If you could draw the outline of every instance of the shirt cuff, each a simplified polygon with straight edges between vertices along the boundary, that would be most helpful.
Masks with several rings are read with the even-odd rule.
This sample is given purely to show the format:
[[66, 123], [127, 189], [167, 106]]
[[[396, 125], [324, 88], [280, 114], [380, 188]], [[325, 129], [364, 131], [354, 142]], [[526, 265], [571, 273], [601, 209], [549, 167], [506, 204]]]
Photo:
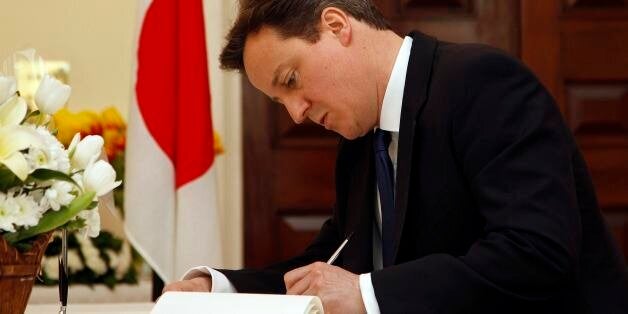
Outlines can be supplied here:
[[181, 280], [186, 280], [202, 276], [209, 276], [212, 280], [212, 286], [210, 292], [223, 293], [237, 293], [235, 286], [230, 282], [224, 274], [212, 268], [205, 266], [199, 266], [193, 268], [189, 270], [183, 275]]
[[359, 284], [362, 298], [367, 314], [380, 314], [380, 310], [375, 294], [371, 279], [371, 273], [361, 274], [359, 277]]

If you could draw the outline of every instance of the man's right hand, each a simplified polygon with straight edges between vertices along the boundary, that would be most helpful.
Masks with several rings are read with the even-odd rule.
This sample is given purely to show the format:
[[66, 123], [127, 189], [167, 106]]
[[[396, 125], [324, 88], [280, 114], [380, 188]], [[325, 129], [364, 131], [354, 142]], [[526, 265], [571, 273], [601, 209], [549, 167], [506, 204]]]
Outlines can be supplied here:
[[188, 280], [184, 280], [171, 283], [165, 286], [163, 290], [162, 289], [162, 294], [168, 291], [177, 291], [200, 292], [211, 292], [212, 286], [212, 281], [210, 276], [199, 276], [201, 277], [196, 277]]

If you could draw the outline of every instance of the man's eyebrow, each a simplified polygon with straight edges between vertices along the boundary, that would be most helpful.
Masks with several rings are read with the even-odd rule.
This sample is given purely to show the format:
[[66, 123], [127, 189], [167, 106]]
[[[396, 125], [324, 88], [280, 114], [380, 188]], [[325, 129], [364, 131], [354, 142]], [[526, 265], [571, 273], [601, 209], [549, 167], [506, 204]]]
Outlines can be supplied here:
[[272, 85], [273, 87], [277, 86], [279, 80], [280, 72], [283, 67], [283, 65], [279, 65], [275, 70], [273, 74]]

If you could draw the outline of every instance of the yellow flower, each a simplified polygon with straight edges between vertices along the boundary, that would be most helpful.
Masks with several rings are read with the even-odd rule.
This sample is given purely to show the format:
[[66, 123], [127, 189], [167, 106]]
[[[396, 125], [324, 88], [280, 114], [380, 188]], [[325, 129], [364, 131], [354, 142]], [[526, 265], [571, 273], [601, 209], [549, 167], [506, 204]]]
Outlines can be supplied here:
[[111, 106], [103, 110], [101, 114], [101, 120], [100, 118], [101, 124], [103, 129], [125, 129], [126, 127], [125, 123], [116, 107]]
[[81, 133], [81, 136], [92, 135], [100, 135], [102, 132], [102, 128], [99, 121], [99, 117], [96, 113], [89, 111], [82, 111], [78, 113], [72, 113], [67, 108], [63, 108], [56, 113], [53, 117], [58, 132], [56, 137], [67, 147], [76, 133]]

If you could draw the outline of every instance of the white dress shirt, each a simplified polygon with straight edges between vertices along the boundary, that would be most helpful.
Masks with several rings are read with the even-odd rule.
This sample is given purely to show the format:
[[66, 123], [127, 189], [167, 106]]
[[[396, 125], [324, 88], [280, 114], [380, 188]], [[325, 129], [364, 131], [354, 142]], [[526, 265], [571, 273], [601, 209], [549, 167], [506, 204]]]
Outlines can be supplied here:
[[[386, 89], [384, 96], [380, 114], [379, 128], [391, 132], [391, 142], [389, 146], [388, 151], [392, 161], [395, 173], [394, 177], [396, 182], [397, 156], [401, 110], [407, 70], [412, 43], [412, 37], [405, 37], [396, 58]], [[237, 291], [231, 282], [220, 272], [206, 266], [198, 266], [187, 271], [181, 280], [184, 280], [206, 275], [212, 277], [212, 292], [236, 293]], [[359, 284], [363, 302], [368, 314], [380, 314], [380, 309], [374, 291], [371, 279], [371, 273], [359, 275]], [[381, 208], [379, 198], [379, 192], [377, 192], [377, 201], [376, 220], [373, 227], [373, 266], [375, 270], [383, 269], [383, 264], [381, 242], [381, 227], [382, 223], [381, 212]]]

